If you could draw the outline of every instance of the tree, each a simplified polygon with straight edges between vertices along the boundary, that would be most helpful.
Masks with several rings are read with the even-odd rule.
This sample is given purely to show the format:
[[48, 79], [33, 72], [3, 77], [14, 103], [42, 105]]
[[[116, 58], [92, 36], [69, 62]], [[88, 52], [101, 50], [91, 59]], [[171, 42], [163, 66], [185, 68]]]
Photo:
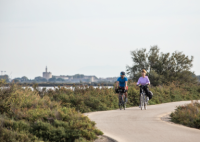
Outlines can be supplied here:
[[35, 77], [34, 81], [35, 80], [37, 82], [47, 82], [47, 79], [44, 78], [39, 76], [40, 77]]
[[53, 77], [48, 80], [50, 82], [56, 82], [56, 77]]
[[133, 63], [134, 61], [134, 65], [132, 67], [128, 66], [127, 67], [127, 72], [130, 76], [131, 78], [132, 76], [133, 80], [136, 80], [138, 75], [141, 71], [143, 69], [148, 69], [149, 67], [148, 60], [147, 62], [148, 56], [147, 52], [146, 54], [146, 49], [139, 49], [141, 50], [136, 50], [131, 52]]
[[21, 81], [25, 82], [29, 80], [26, 76], [23, 76], [21, 79]]
[[197, 77], [200, 83], [200, 75], [198, 76]]
[[65, 81], [65, 80], [61, 78], [57, 78], [56, 81], [63, 81], [61, 82]]
[[4, 81], [9, 82], [9, 76], [7, 75], [0, 75], [0, 80], [6, 80]]
[[127, 72], [133, 80], [133, 81], [137, 81], [140, 75], [140, 73], [142, 69], [146, 69], [148, 71], [147, 75], [148, 75], [153, 85], [165, 84], [169, 82], [176, 81], [184, 82], [197, 83], [197, 79], [194, 74], [194, 73], [190, 71], [191, 68], [193, 64], [192, 65], [193, 60], [193, 56], [190, 58], [181, 52], [176, 51], [170, 55], [170, 53], [166, 53], [160, 52], [160, 49], [156, 46], [154, 46], [150, 48], [149, 52], [146, 52], [146, 49], [143, 49], [132, 51], [131, 52], [133, 63], [134, 63], [132, 67], [128, 66], [127, 67]]
[[21, 81], [17, 79], [13, 79], [12, 82], [17, 83]]

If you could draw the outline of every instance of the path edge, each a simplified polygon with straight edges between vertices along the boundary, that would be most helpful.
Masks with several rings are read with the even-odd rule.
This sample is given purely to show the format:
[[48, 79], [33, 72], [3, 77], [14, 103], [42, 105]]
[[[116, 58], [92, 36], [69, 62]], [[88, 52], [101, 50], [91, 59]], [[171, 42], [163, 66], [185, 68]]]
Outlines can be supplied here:
[[190, 127], [180, 124], [172, 122], [171, 119], [170, 114], [173, 112], [167, 112], [169, 113], [165, 113], [163, 114], [158, 116], [158, 120], [164, 123], [175, 126], [176, 127], [181, 127], [185, 129], [189, 129], [195, 131], [200, 131], [199, 129]]

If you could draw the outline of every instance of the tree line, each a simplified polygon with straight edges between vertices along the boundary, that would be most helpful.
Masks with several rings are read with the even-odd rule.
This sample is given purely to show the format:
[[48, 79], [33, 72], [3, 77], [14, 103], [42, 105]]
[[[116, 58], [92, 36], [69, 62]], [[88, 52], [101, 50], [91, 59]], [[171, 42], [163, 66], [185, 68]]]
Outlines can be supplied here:
[[141, 75], [141, 71], [142, 69], [146, 69], [148, 73], [147, 74], [150, 80], [152, 85], [155, 86], [166, 84], [168, 84], [171, 82], [177, 81], [181, 83], [181, 84], [186, 83], [190, 83], [195, 84], [199, 82], [197, 76], [191, 70], [192, 65], [193, 67], [193, 61], [194, 57], [192, 56], [190, 57], [181, 52], [176, 51], [171, 54], [170, 53], [166, 53], [160, 52], [160, 50], [157, 46], [152, 46], [148, 52], [146, 48], [144, 48], [131, 51], [131, 57], [133, 62], [133, 66], [127, 66], [127, 72], [130, 77], [133, 81], [137, 81], [138, 79]]

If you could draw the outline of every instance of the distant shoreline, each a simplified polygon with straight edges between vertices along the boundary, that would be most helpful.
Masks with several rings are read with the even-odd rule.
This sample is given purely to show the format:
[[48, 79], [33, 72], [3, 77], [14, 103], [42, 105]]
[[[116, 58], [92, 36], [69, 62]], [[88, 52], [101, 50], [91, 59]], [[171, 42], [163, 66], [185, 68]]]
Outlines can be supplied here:
[[[17, 83], [18, 85], [25, 86], [32, 86], [36, 85], [40, 87], [45, 87], [60, 86], [87, 86], [85, 85], [90, 86], [112, 86], [115, 84], [113, 83]], [[14, 83], [6, 83], [5, 86], [9, 86], [13, 84]]]

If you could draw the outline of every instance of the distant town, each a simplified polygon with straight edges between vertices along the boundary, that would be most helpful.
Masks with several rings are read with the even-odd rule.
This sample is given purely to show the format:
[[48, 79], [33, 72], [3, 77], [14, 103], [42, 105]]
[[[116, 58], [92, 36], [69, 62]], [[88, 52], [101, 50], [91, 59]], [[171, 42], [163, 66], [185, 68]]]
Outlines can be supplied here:
[[[6, 80], [6, 82], [10, 82], [27, 83], [73, 83], [88, 83], [112, 83], [116, 82], [116, 81], [118, 77], [112, 77], [102, 78], [98, 78], [94, 75], [88, 76], [82, 74], [68, 75], [60, 75], [58, 76], [54, 75], [53, 76], [51, 72], [48, 72], [48, 70], [46, 66], [45, 72], [42, 73], [42, 76], [38, 76], [33, 79], [29, 79], [29, 78], [25, 76], [21, 77], [18, 77], [13, 79], [9, 78], [9, 76], [4, 74], [3, 76], [1, 73], [0, 77], [0, 81], [2, 79]], [[199, 80], [200, 82], [200, 76], [197, 76]]]
[[46, 66], [45, 72], [42, 73], [42, 76], [38, 76], [33, 79], [32, 80], [25, 76], [12, 79], [7, 75], [2, 75], [1, 74], [0, 79], [5, 79], [7, 83], [8, 82], [12, 82], [27, 83], [43, 83], [47, 82], [56, 83], [95, 83], [114, 83], [117, 79], [119, 77], [112, 77], [102, 78], [98, 78], [94, 75], [88, 76], [81, 74], [76, 74], [71, 76], [69, 75], [60, 75], [58, 76], [54, 75], [53, 76], [51, 72], [48, 72], [48, 68]]

